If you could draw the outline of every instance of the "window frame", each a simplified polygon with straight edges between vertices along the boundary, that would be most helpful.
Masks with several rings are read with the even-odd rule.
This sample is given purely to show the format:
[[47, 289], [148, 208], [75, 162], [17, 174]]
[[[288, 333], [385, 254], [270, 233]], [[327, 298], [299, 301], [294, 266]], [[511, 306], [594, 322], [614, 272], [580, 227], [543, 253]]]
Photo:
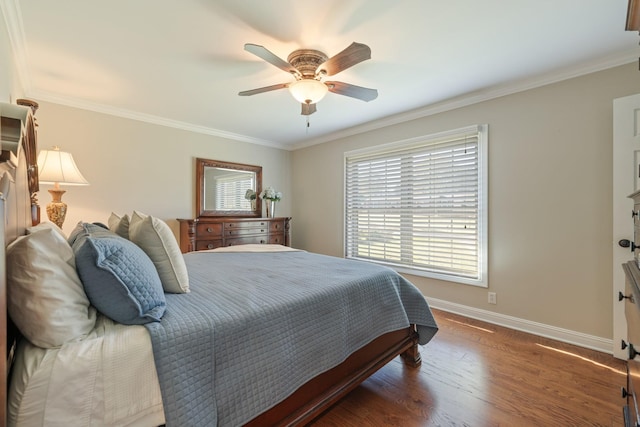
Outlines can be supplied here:
[[[488, 124], [481, 124], [441, 132], [345, 152], [343, 162], [343, 257], [385, 265], [399, 272], [419, 276], [482, 287], [488, 287]], [[426, 146], [435, 144], [467, 134], [477, 132], [477, 165], [478, 169], [477, 182], [477, 194], [478, 198], [477, 213], [478, 217], [477, 224], [477, 266], [478, 274], [477, 278], [471, 278], [405, 265], [360, 257], [348, 256], [348, 199], [347, 189], [348, 181], [347, 166], [348, 159], [358, 156], [395, 151], [418, 145]]]

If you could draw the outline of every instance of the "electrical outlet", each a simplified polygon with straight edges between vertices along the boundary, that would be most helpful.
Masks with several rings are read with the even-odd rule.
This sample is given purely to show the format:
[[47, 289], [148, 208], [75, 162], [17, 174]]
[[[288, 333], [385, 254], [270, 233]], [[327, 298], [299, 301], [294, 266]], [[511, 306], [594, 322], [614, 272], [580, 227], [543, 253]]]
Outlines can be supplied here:
[[488, 292], [488, 303], [491, 304], [497, 304], [497, 296], [495, 292]]

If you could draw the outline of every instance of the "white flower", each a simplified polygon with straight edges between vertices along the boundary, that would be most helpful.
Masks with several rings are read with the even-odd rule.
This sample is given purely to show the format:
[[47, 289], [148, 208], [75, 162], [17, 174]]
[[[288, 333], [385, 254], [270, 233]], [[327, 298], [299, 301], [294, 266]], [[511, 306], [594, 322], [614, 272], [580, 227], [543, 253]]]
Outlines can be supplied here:
[[275, 201], [280, 201], [282, 197], [282, 193], [280, 191], [276, 191], [273, 187], [266, 187], [260, 194], [260, 198]]

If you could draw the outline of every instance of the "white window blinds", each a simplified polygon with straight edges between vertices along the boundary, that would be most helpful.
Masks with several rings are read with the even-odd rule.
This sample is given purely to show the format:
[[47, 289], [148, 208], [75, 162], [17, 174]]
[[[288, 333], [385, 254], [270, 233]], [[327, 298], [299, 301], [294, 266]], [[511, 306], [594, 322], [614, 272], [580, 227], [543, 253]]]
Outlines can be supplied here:
[[486, 180], [482, 163], [485, 159], [482, 153], [487, 128], [474, 127], [384, 146], [378, 149], [347, 153], [345, 160], [345, 256], [386, 264], [406, 272], [485, 286], [486, 262], [486, 251], [484, 203], [486, 192]]

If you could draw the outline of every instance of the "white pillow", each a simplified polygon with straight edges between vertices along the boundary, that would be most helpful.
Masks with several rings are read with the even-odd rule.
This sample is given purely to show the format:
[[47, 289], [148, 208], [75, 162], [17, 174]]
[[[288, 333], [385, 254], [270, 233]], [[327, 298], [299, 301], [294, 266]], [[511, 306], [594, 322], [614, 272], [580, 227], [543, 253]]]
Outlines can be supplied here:
[[108, 220], [108, 224], [109, 230], [126, 239], [129, 239], [129, 231], [130, 219], [128, 214], [121, 216], [117, 214], [112, 212]]
[[39, 223], [39, 224], [35, 226], [29, 227], [26, 229], [27, 234], [31, 234], [41, 230], [47, 229], [51, 229], [57, 231], [66, 241], [67, 237], [62, 229], [54, 223], [48, 221], [44, 221]]
[[93, 329], [96, 319], [96, 312], [89, 302], [75, 268], [75, 261], [72, 249], [62, 235], [52, 227], [44, 226], [32, 228], [27, 235], [19, 238], [7, 247], [7, 308], [12, 319], [23, 335], [34, 345], [44, 348], [58, 347], [69, 341], [81, 339]]
[[177, 241], [169, 226], [163, 220], [134, 211], [129, 224], [129, 239], [143, 250], [153, 262], [158, 272], [165, 292], [174, 293], [189, 293], [189, 283], [188, 274], [185, 262]]

